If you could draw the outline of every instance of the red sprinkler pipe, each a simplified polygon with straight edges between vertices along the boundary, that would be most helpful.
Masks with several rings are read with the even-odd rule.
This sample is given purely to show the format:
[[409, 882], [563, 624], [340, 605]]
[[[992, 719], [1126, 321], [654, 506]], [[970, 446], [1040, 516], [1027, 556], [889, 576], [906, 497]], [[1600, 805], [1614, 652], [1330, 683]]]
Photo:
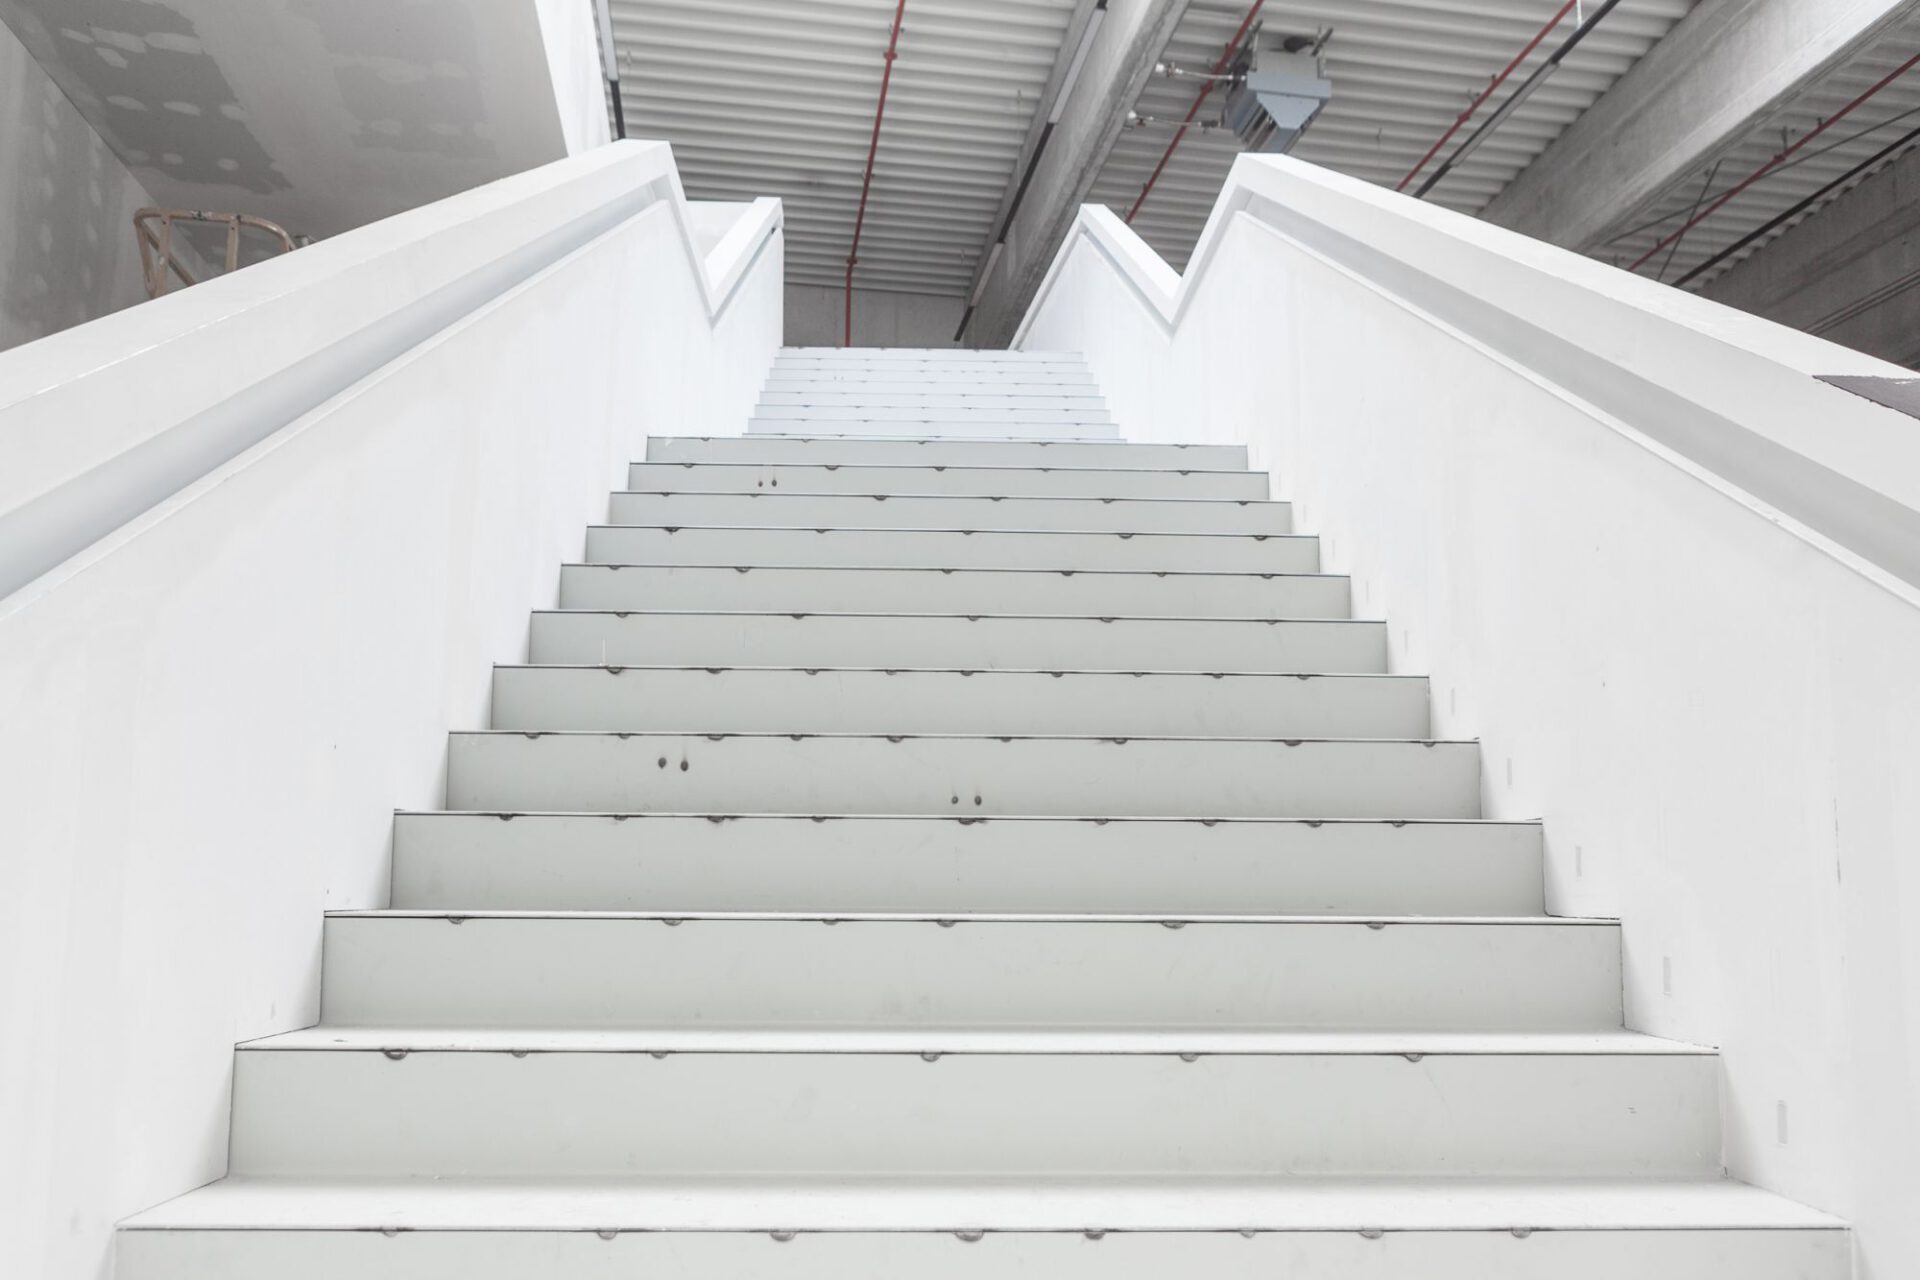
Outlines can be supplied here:
[[[1161, 176], [1163, 171], [1180, 144], [1200, 109], [1218, 81], [1209, 80], [1204, 83], [1176, 133], [1123, 221], [1130, 224]], [[1254, 0], [1231, 40], [1212, 68], [1211, 75], [1221, 76], [1231, 64], [1241, 43], [1264, 4], [1264, 0]]]
[[1627, 270], [1634, 271], [1686, 234], [1810, 142], [1902, 76], [1920, 62], [1920, 54], [1915, 54], [1816, 127], [1774, 156], [1751, 174], [1697, 213], [1632, 263]]
[[874, 169], [875, 161], [893, 65], [896, 58], [906, 0], [898, 0], [889, 39], [861, 192], [852, 239], [846, 262], [843, 341], [843, 347], [851, 347], [851, 330], [853, 278]]
[[1563, 5], [1547, 24], [1540, 29], [1520, 52], [1459, 115], [1453, 123], [1396, 186], [1396, 191], [1403, 191], [1454, 135], [1522, 64], [1575, 7], [1579, 0], [1566, 0]]

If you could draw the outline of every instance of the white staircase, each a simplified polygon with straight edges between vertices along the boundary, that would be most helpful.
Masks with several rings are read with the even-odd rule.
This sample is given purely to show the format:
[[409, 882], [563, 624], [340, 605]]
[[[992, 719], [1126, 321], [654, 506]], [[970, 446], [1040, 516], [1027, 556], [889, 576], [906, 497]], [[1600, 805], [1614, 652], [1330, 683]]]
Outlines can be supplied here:
[[1350, 618], [1348, 592], [1235, 448], [1122, 444], [1081, 361], [1063, 354], [803, 350], [781, 355], [747, 438], [655, 440], [561, 582], [560, 608], [533, 617], [530, 664], [497, 670], [491, 731], [452, 735], [445, 811], [396, 817], [392, 909], [333, 913], [326, 922], [322, 1023], [238, 1049], [229, 1178], [129, 1220], [118, 1239], [122, 1280], [872, 1277], [1319, 1277], [1346, 1280], [1841, 1280], [1848, 1243], [1836, 1221], [1723, 1177], [1715, 1055], [1623, 1031], [1617, 925], [1544, 914], [1539, 827], [1481, 819], [1478, 746], [1431, 739], [1424, 678], [1387, 673], [1383, 623]]

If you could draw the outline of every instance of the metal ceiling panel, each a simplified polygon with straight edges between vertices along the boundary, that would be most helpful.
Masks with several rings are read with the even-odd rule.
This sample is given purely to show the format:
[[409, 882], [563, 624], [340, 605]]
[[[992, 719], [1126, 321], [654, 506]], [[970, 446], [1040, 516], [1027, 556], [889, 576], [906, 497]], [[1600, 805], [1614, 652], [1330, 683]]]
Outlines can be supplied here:
[[[1335, 96], [1302, 139], [1293, 155], [1389, 187], [1401, 179], [1471, 101], [1557, 11], [1559, 0], [1268, 0], [1259, 19], [1267, 31], [1307, 34], [1332, 29], [1324, 56]], [[1625, 0], [1568, 58], [1562, 68], [1428, 198], [1470, 214], [1480, 210], [1689, 11], [1694, 0]], [[1191, 129], [1133, 221], [1136, 230], [1177, 269], [1183, 269], [1240, 146], [1234, 135], [1222, 129]], [[1135, 110], [1164, 122], [1125, 131], [1088, 196], [1126, 215], [1200, 89], [1192, 79], [1155, 77]], [[1247, 12], [1250, 0], [1193, 0], [1166, 54], [1175, 63], [1204, 72], [1219, 57]], [[1508, 87], [1517, 85], [1572, 29], [1571, 18], [1516, 72]], [[1216, 92], [1201, 110], [1199, 120], [1218, 119], [1220, 96]]]
[[[740, 199], [772, 194], [784, 200], [788, 281], [839, 286], [843, 282], [894, 7], [894, 0], [611, 0], [629, 134], [670, 140], [690, 199]], [[855, 281], [858, 287], [956, 295], [966, 293], [1077, 0], [908, 0], [879, 146]]]

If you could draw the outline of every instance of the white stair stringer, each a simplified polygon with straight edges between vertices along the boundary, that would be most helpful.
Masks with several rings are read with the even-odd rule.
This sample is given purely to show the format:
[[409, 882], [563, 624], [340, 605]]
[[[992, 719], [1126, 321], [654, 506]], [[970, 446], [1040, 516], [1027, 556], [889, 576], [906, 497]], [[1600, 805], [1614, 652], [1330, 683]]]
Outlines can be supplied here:
[[489, 727], [450, 735], [445, 810], [395, 816], [391, 905], [327, 916], [320, 1023], [237, 1048], [228, 1177], [125, 1221], [116, 1249], [121, 1280], [369, 1280], [994, 1278], [1460, 1280], [1844, 1280], [1850, 1251], [1844, 1224], [1724, 1176], [1716, 1055], [1623, 1027], [1618, 925], [1546, 914], [1540, 824], [1483, 817], [1478, 744], [1436, 738], [1424, 677], [1389, 671], [1384, 623], [1352, 616], [1350, 592], [1238, 447], [1124, 442], [1084, 361], [1070, 353], [796, 349], [780, 353], [746, 436], [653, 439], [531, 627], [526, 663], [496, 668]]

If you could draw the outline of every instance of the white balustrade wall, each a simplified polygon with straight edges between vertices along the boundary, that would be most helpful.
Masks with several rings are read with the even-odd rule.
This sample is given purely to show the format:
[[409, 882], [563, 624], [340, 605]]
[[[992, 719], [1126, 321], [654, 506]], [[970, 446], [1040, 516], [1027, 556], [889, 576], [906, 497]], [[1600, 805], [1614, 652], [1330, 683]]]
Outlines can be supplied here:
[[554, 603], [557, 575], [650, 433], [740, 433], [780, 340], [782, 253], [778, 202], [745, 204], [722, 233], [688, 212], [665, 143], [623, 143], [564, 160], [0, 355], [0, 738], [0, 958], [0, 1271], [69, 1280], [109, 1275], [112, 1222], [223, 1173], [233, 1043], [315, 1021], [322, 911], [385, 903], [391, 811], [440, 804], [447, 729], [483, 725], [491, 664], [523, 659], [529, 610]]
[[1624, 916], [1630, 1026], [1722, 1047], [1728, 1078], [1728, 1164], [1735, 1175], [1851, 1218], [1863, 1278], [1920, 1275], [1920, 944], [1920, 497], [1920, 422], [1817, 381], [1816, 375], [1913, 376], [1907, 371], [1493, 227], [1286, 158], [1242, 157], [1183, 279], [1105, 208], [1085, 208], [1025, 321], [1017, 346], [1084, 351], [1130, 439], [1247, 443], [1307, 532], [1324, 534], [1329, 569], [1353, 573], [1359, 612], [1389, 618], [1398, 668], [1432, 672], [1437, 732], [1485, 740], [1488, 815], [1546, 818], [1554, 911]]

